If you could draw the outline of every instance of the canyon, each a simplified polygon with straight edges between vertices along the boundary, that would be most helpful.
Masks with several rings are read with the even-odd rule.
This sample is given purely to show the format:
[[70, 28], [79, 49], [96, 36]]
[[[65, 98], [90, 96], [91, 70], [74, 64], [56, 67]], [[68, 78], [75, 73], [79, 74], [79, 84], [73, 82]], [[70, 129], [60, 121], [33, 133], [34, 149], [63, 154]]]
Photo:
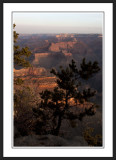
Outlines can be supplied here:
[[96, 74], [89, 82], [89, 86], [96, 89], [98, 93], [96, 97], [97, 97], [96, 101], [100, 104], [102, 104], [102, 73], [102, 35], [96, 34], [78, 34], [80, 35], [74, 34], [55, 34], [49, 35], [51, 34], [40, 35], [34, 34], [36, 35], [19, 35], [19, 39], [17, 43], [20, 47], [28, 46], [32, 53], [31, 57], [28, 59], [32, 65], [32, 67], [30, 68], [17, 68], [17, 66], [14, 70], [14, 80], [18, 77], [26, 80], [26, 84], [30, 84], [30, 82], [32, 86], [33, 82], [35, 82], [39, 83], [40, 90], [50, 89], [51, 90], [56, 86], [55, 79], [51, 73], [50, 72], [51, 68], [55, 68], [58, 70], [60, 65], [61, 66], [65, 67], [72, 61], [70, 60], [74, 59], [77, 65], [79, 68], [81, 60], [85, 57], [87, 61], [91, 60], [92, 61], [98, 61], [99, 65], [101, 68], [100, 73]]

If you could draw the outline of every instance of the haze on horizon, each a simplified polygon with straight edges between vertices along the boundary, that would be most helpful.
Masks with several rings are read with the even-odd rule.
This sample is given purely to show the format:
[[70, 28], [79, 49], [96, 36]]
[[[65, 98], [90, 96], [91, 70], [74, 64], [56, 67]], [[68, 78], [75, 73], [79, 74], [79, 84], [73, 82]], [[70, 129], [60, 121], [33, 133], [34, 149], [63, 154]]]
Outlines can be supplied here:
[[13, 15], [13, 23], [17, 24], [15, 30], [20, 34], [57, 34], [64, 33], [91, 34], [102, 34], [103, 26], [103, 13], [101, 12], [14, 12]]

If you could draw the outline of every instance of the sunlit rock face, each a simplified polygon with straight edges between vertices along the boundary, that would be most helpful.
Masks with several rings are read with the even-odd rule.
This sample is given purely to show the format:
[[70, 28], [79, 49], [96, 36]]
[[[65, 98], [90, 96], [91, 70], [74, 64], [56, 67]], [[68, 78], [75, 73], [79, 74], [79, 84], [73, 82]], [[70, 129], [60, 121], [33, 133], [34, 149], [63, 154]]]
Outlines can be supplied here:
[[34, 61], [31, 63], [35, 64], [39, 64], [39, 59], [44, 57], [44, 58], [48, 56], [50, 54], [48, 53], [36, 53], [34, 54], [35, 58]]
[[36, 68], [34, 67], [32, 68], [25, 68], [18, 70], [14, 69], [14, 75], [15, 77], [26, 76], [30, 76], [31, 75], [36, 76], [40, 76], [44, 73], [46, 73], [46, 69], [41, 67], [40, 68]]
[[73, 48], [73, 46], [77, 43], [75, 42], [67, 41], [69, 42], [62, 42], [56, 43], [52, 43], [49, 49], [51, 51], [55, 52], [59, 52], [63, 49], [68, 49]]

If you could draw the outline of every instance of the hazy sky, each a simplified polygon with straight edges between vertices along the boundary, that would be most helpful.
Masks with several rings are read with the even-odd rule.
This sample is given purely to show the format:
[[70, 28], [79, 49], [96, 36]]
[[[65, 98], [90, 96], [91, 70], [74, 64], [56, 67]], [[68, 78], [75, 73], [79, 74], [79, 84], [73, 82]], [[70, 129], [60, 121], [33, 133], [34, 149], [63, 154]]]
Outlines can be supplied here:
[[18, 33], [32, 34], [33, 33], [102, 33], [103, 17], [103, 13], [101, 12], [79, 12], [56, 12], [17, 12], [13, 13], [13, 23], [17, 24], [16, 25], [16, 28], [15, 28]]

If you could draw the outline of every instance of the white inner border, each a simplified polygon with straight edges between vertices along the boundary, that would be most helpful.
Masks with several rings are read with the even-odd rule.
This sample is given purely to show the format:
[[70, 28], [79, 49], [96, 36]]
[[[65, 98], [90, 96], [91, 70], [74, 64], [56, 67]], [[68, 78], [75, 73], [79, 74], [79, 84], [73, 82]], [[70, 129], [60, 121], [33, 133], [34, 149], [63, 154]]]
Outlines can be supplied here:
[[[3, 127], [4, 125], [3, 133], [4, 137], [3, 138], [4, 145], [3, 152], [4, 157], [112, 157], [113, 155], [113, 119], [113, 78], [113, 48], [112, 44], [113, 36], [112, 31], [113, 33], [113, 22], [112, 24], [113, 16], [113, 4], [111, 3], [56, 3], [4, 3], [3, 7], [4, 11], [4, 21], [3, 25], [4, 29], [4, 44], [3, 48], [4, 52], [3, 54], [4, 58], [4, 98], [3, 103], [4, 101], [3, 114], [4, 117], [3, 122], [4, 122]], [[12, 28], [11, 30], [12, 24], [11, 19], [11, 15], [13, 11], [75, 11], [75, 12], [79, 11], [83, 12], [88, 11], [104, 12], [105, 17], [104, 46], [104, 50], [105, 56], [103, 57], [105, 62], [103, 67], [104, 71], [104, 75], [103, 77], [105, 81], [104, 86], [104, 91], [105, 99], [104, 104], [105, 108], [104, 113], [105, 136], [104, 139], [105, 143], [104, 148], [88, 148], [90, 149], [85, 148], [81, 149], [77, 148], [60, 149], [52, 148], [43, 149], [43, 148], [36, 149], [28, 148], [30, 149], [24, 148], [21, 149], [17, 148], [12, 148], [11, 134], [12, 116], [11, 111], [12, 113], [12, 84], [11, 86], [12, 80], [12, 63], [11, 65], [12, 60], [11, 51], [12, 47], [11, 42], [12, 44], [11, 38], [12, 40]]]

